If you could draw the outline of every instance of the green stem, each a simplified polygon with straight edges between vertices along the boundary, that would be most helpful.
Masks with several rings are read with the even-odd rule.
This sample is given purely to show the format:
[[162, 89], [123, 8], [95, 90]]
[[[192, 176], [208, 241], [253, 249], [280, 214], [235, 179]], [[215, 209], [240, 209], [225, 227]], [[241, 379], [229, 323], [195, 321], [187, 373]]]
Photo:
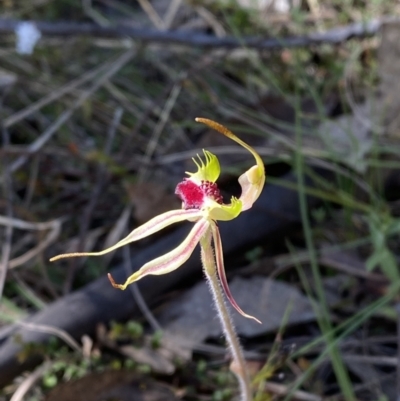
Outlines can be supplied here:
[[217, 310], [220, 321], [225, 337], [230, 349], [233, 359], [231, 369], [236, 376], [239, 383], [241, 396], [240, 401], [252, 401], [252, 394], [250, 382], [242, 349], [239, 340], [235, 331], [234, 325], [229, 312], [227, 308], [218, 278], [213, 250], [211, 244], [211, 233], [209, 230], [200, 242], [201, 246], [201, 256], [203, 265], [203, 269], [209, 284], [215, 306]]
[[296, 98], [296, 119], [295, 132], [296, 142], [295, 165], [297, 178], [300, 213], [306, 245], [309, 253], [309, 259], [313, 278], [315, 285], [315, 290], [318, 300], [319, 309], [317, 312], [317, 317], [319, 325], [327, 343], [329, 355], [330, 355], [334, 372], [343, 394], [343, 398], [347, 401], [355, 401], [356, 399], [350, 378], [348, 372], [341, 356], [330, 320], [329, 310], [324, 291], [324, 286], [318, 263], [317, 254], [312, 233], [312, 229], [308, 214], [307, 200], [305, 190], [305, 179], [304, 162], [302, 152], [302, 129], [299, 124], [298, 119], [300, 112], [298, 98]]

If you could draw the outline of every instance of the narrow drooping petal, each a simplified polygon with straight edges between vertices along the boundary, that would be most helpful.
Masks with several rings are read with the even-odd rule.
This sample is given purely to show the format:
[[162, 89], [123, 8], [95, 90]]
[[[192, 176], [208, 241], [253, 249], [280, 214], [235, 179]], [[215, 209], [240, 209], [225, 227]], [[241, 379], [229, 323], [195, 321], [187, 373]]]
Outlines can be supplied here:
[[169, 273], [178, 268], [189, 259], [199, 241], [209, 228], [210, 222], [205, 219], [200, 219], [194, 226], [183, 242], [176, 248], [164, 255], [152, 260], [144, 265], [136, 272], [129, 277], [124, 284], [116, 284], [110, 274], [108, 276], [113, 286], [123, 290], [130, 284], [148, 275], [160, 275]]
[[239, 179], [239, 183], [242, 189], [242, 193], [239, 199], [242, 201], [242, 211], [248, 210], [258, 198], [263, 188], [265, 181], [265, 169], [261, 158], [253, 148], [240, 139], [228, 129], [221, 124], [205, 118], [197, 118], [194, 120], [205, 124], [226, 136], [239, 144], [250, 152], [254, 157], [256, 161], [256, 165], [247, 170]]
[[135, 229], [127, 236], [114, 245], [104, 250], [96, 252], [71, 253], [58, 255], [50, 259], [51, 262], [59, 259], [73, 257], [100, 256], [108, 253], [116, 249], [126, 245], [132, 242], [137, 241], [153, 234], [172, 224], [191, 219], [201, 218], [203, 214], [200, 210], [195, 209], [189, 210], [184, 210], [180, 209], [166, 212], [160, 215], [155, 217], [139, 227]]
[[226, 296], [232, 305], [239, 313], [247, 318], [253, 319], [259, 323], [262, 323], [258, 319], [252, 316], [247, 314], [239, 307], [230, 291], [226, 276], [224, 265], [223, 252], [220, 234], [217, 226], [214, 222], [211, 227], [212, 231], [212, 235], [214, 244], [217, 269], [220, 281]]

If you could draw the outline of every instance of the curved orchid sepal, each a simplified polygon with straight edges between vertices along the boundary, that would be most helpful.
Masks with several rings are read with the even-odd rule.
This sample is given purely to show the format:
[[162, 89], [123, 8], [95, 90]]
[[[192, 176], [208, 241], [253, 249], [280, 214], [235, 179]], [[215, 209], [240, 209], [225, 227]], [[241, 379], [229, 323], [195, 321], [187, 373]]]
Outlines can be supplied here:
[[215, 250], [215, 257], [217, 266], [217, 270], [220, 282], [222, 286], [226, 296], [230, 302], [233, 307], [242, 315], [247, 318], [252, 319], [261, 324], [261, 321], [251, 315], [246, 314], [239, 306], [234, 299], [229, 287], [226, 276], [224, 265], [223, 252], [220, 234], [217, 226], [214, 222], [211, 226], [212, 234], [213, 241]]
[[191, 158], [199, 170], [195, 173], [186, 172], [191, 178], [199, 182], [203, 181], [207, 181], [215, 183], [218, 178], [220, 174], [220, 166], [218, 158], [215, 155], [208, 151], [203, 149], [205, 160], [205, 164], [201, 157], [197, 154], [199, 161], [199, 163], [195, 158]]
[[125, 290], [127, 286], [140, 279], [148, 275], [160, 275], [169, 273], [178, 268], [189, 259], [199, 241], [206, 233], [210, 225], [209, 221], [205, 219], [197, 221], [188, 235], [180, 245], [171, 251], [164, 255], [152, 260], [144, 265], [127, 279], [124, 284], [116, 284], [111, 275], [108, 273], [108, 277], [113, 287]]
[[112, 246], [104, 250], [97, 252], [70, 253], [58, 255], [50, 259], [51, 262], [64, 258], [74, 257], [97, 256], [101, 256], [130, 243], [142, 239], [155, 233], [172, 224], [191, 219], [197, 219], [203, 217], [203, 212], [199, 210], [184, 210], [180, 209], [166, 212], [153, 218], [141, 226], [132, 231], [130, 234]]
[[227, 221], [231, 220], [237, 217], [241, 213], [242, 209], [242, 201], [235, 197], [231, 197], [231, 204], [219, 204], [214, 202], [212, 206], [208, 208], [208, 215], [212, 220]]
[[196, 118], [195, 120], [204, 124], [228, 137], [252, 153], [256, 161], [256, 165], [252, 167], [239, 177], [239, 183], [242, 189], [242, 193], [239, 199], [242, 201], [242, 211], [248, 210], [258, 198], [263, 188], [265, 181], [265, 169], [261, 158], [253, 148], [240, 139], [228, 129], [221, 124], [205, 118]]

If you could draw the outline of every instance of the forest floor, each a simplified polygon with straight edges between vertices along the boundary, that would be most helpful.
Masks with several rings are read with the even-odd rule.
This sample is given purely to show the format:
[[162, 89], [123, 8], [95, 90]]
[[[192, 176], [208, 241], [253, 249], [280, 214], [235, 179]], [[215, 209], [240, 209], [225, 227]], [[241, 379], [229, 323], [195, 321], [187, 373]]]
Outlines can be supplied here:
[[[400, 396], [400, 302], [400, 80], [400, 6], [394, 1], [301, 0], [260, 2], [159, 0], [35, 1], [3, 0], [0, 5], [0, 123], [2, 128], [0, 222], [1, 237], [0, 292], [0, 399], [55, 400], [234, 400], [237, 384], [229, 368], [229, 358], [201, 273], [199, 256], [177, 275], [150, 278], [123, 295], [105, 282], [107, 271], [118, 271], [122, 280], [139, 260], [161, 250], [180, 233], [173, 228], [101, 258], [69, 259], [49, 264], [49, 258], [63, 252], [95, 251], [111, 246], [135, 227], [166, 211], [182, 207], [173, 192], [186, 171], [194, 171], [191, 159], [204, 148], [219, 156], [223, 172], [219, 181], [225, 200], [238, 193], [237, 177], [250, 166], [251, 158], [232, 142], [194, 122], [195, 117], [207, 117], [222, 123], [258, 150], [266, 166], [267, 182], [263, 198], [237, 223], [221, 223], [228, 279], [234, 296], [243, 309], [260, 318], [262, 325], [253, 324], [232, 312], [243, 345], [257, 400], [395, 400]], [[91, 292], [93, 282], [105, 297], [92, 309], [66, 308], [74, 295]], [[65, 312], [47, 320], [55, 305], [63, 305]], [[24, 369], [17, 367], [34, 355], [42, 357]], [[36, 21], [38, 25], [25, 25], [28, 37], [21, 33], [21, 21]], [[37, 336], [29, 342], [22, 333], [30, 331]]]

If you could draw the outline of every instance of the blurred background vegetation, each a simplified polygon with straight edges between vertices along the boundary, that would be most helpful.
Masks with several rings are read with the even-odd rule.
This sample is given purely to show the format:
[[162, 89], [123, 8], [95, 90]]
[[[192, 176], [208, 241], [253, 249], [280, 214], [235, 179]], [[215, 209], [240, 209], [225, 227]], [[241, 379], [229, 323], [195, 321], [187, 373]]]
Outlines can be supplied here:
[[[119, 238], [129, 229], [164, 211], [181, 206], [173, 194], [176, 184], [191, 167], [187, 161], [204, 147], [221, 156], [223, 167], [222, 186], [226, 194], [237, 191], [234, 181], [247, 162], [237, 148], [193, 122], [198, 115], [221, 122], [258, 149], [266, 165], [268, 185], [292, 190], [298, 203], [298, 223], [280, 233], [277, 240], [263, 237], [228, 258], [237, 269], [230, 276], [263, 277], [286, 283], [307, 299], [313, 310], [313, 317], [296, 323], [283, 313], [280, 328], [244, 337], [258, 400], [288, 399], [303, 400], [392, 400], [399, 396], [398, 351], [399, 336], [400, 132], [399, 118], [400, 26], [396, 18], [400, 10], [397, 2], [386, 0], [216, 0], [120, 0], [0, 0], [0, 117], [2, 132], [0, 221], [2, 254], [1, 258], [0, 353], [8, 328], [99, 278], [124, 259], [122, 251], [103, 258], [49, 264], [48, 258], [62, 252], [102, 249]], [[34, 351], [45, 359], [34, 372], [22, 372], [0, 391], [0, 399], [74, 399], [139, 399], [141, 388], [146, 385], [145, 399], [233, 400], [236, 383], [230, 374], [221, 338], [210, 335], [206, 343], [192, 347], [189, 359], [171, 351], [167, 358], [161, 332], [148, 318], [126, 316], [127, 321], [99, 325], [83, 338], [66, 338], [66, 333], [51, 332], [51, 324], [42, 329], [55, 336], [46, 344], [24, 344], [18, 357], [21, 361]], [[15, 27], [23, 20], [37, 21], [41, 36], [29, 55], [17, 52]], [[157, 312], [189, 288], [201, 277], [160, 296], [156, 303]], [[135, 253], [150, 244], [146, 241], [132, 248]], [[160, 369], [159, 354], [170, 364]], [[108, 384], [106, 389], [95, 390], [99, 382]], [[285, 214], [285, 198], [278, 213]], [[61, 387], [76, 382], [76, 388]], [[207, 47], [200, 44], [207, 37]]]

